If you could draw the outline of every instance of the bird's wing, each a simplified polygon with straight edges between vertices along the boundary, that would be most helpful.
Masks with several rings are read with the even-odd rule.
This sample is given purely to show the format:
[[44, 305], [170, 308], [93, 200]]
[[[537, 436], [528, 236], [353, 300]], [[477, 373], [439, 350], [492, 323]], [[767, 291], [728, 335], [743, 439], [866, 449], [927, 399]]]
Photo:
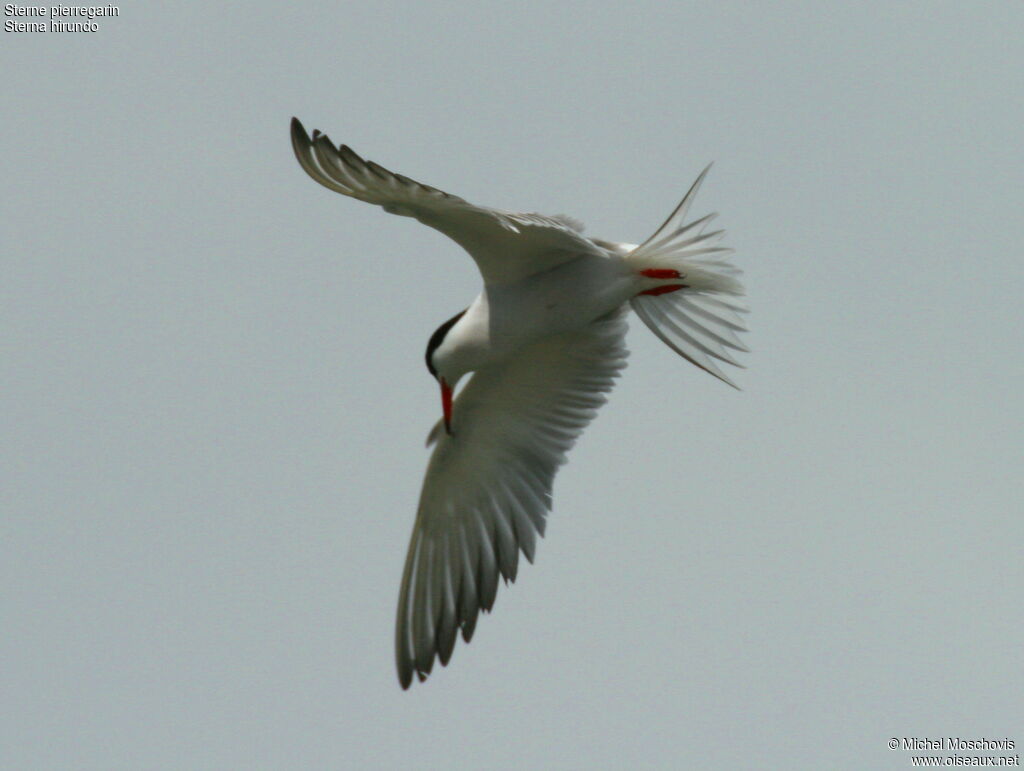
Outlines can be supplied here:
[[446, 665], [452, 653], [458, 631], [469, 642], [480, 610], [489, 611], [495, 599], [499, 574], [508, 582], [515, 579], [519, 549], [532, 563], [537, 535], [542, 535], [550, 506], [553, 479], [566, 454], [606, 398], [626, 360], [624, 309], [619, 310], [579, 330], [554, 336], [524, 348], [510, 360], [476, 372], [454, 402], [451, 436], [438, 424], [430, 437], [437, 442], [428, 466], [404, 570], [397, 613], [396, 658], [400, 683], [408, 688], [414, 673], [425, 680], [436, 656]]
[[475, 261], [487, 285], [512, 282], [570, 260], [582, 254], [602, 253], [594, 243], [582, 236], [580, 223], [567, 217], [508, 213], [474, 205], [460, 198], [391, 172], [371, 161], [366, 161], [345, 145], [335, 146], [327, 136], [314, 130], [311, 138], [297, 118], [292, 118], [291, 135], [294, 152], [301, 166], [313, 179], [331, 190], [380, 206], [390, 213], [411, 217], [444, 233], [465, 249]]

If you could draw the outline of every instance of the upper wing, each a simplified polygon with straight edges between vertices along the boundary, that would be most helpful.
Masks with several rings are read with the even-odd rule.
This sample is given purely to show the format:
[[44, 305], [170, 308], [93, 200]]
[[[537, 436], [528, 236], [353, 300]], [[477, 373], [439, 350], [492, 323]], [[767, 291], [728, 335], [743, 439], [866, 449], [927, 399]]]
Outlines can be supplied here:
[[467, 643], [472, 635], [480, 608], [489, 612], [495, 599], [499, 572], [506, 582], [515, 579], [519, 549], [532, 562], [537, 534], [543, 535], [546, 515], [550, 508], [553, 478], [566, 453], [595, 414], [626, 362], [624, 308], [577, 331], [561, 334], [526, 347], [509, 361], [476, 372], [455, 400], [451, 436], [438, 429], [431, 435], [439, 437], [428, 466], [402, 580], [396, 626], [396, 659], [401, 686], [409, 687], [414, 671], [422, 680], [430, 673], [435, 656], [447, 665], [459, 628]]
[[327, 136], [315, 130], [311, 138], [297, 118], [292, 118], [291, 139], [296, 156], [301, 166], [313, 179], [329, 189], [382, 207], [390, 213], [413, 217], [450, 237], [466, 250], [477, 264], [486, 284], [495, 284], [515, 281], [587, 253], [601, 253], [597, 246], [580, 234], [581, 228], [577, 222], [563, 216], [550, 217], [537, 214], [513, 214], [474, 205], [460, 198], [391, 172], [371, 161], [365, 161], [345, 145], [335, 147]]

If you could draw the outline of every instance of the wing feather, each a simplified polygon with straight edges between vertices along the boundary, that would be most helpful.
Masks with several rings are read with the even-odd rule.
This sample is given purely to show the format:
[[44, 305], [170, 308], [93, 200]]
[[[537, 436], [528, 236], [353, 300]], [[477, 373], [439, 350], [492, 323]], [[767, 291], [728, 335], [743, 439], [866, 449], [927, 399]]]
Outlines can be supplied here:
[[520, 550], [531, 563], [550, 508], [553, 479], [566, 454], [603, 403], [626, 362], [624, 309], [579, 330], [558, 335], [522, 349], [510, 360], [476, 372], [454, 401], [452, 435], [441, 433], [429, 462], [400, 591], [396, 629], [396, 659], [401, 685], [408, 688], [415, 674], [422, 680], [430, 673], [435, 657], [448, 664], [458, 629], [467, 642], [471, 639], [480, 610], [490, 611], [496, 598], [499, 575], [507, 581], [515, 581]]
[[327, 135], [316, 131], [310, 137], [298, 119], [292, 118], [291, 141], [298, 162], [310, 177], [328, 189], [381, 207], [389, 213], [411, 217], [445, 234], [465, 249], [474, 260], [487, 284], [509, 283], [545, 270], [584, 254], [602, 254], [601, 248], [581, 234], [582, 227], [576, 220], [560, 215], [551, 217], [534, 213], [518, 214], [473, 205], [461, 198], [392, 172], [372, 161], [365, 160], [346, 145], [335, 146]]

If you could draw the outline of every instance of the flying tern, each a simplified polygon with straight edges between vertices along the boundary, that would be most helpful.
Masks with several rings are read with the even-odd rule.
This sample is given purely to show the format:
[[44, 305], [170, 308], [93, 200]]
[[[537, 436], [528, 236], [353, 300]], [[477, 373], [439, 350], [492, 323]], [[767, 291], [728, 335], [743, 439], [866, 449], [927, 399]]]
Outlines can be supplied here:
[[[705, 231], [714, 214], [686, 222], [687, 213], [710, 165], [701, 173], [663, 225], [639, 245], [586, 237], [580, 224], [569, 217], [508, 212], [480, 206], [387, 170], [315, 130], [311, 136], [293, 117], [290, 136], [298, 163], [314, 180], [330, 190], [382, 207], [388, 213], [411, 217], [447, 235], [469, 253], [483, 278], [483, 289], [467, 308], [448, 319], [430, 336], [425, 355], [427, 369], [441, 388], [442, 416], [429, 433], [430, 456], [402, 576], [396, 624], [396, 661], [400, 684], [407, 689], [415, 676], [424, 681], [436, 660], [448, 665], [458, 633], [469, 643], [480, 611], [492, 610], [500, 577], [514, 582], [520, 550], [532, 563], [538, 534], [543, 536], [556, 471], [626, 365], [626, 317], [630, 307], [667, 346], [695, 365], [733, 386], [716, 362], [738, 365], [728, 350], [747, 351], [736, 334], [745, 331], [739, 272], [727, 259], [732, 250], [717, 245], [724, 231]], [[471, 377], [455, 395], [460, 380]]]

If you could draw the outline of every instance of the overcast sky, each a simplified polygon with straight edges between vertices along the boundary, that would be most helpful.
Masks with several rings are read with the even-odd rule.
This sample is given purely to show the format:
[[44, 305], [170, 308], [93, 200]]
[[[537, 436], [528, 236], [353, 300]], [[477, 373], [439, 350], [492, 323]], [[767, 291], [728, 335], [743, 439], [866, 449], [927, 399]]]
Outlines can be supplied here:
[[[1023, 253], [1024, 7], [1019, 2], [705, 3], [381, 2], [124, 4], [93, 33], [2, 33], [3, 151], [0, 155], [0, 386], [2, 393], [0, 520], [0, 766], [7, 768], [911, 768], [910, 751], [887, 749], [891, 737], [1011, 738], [1024, 745]], [[292, 115], [394, 170], [484, 205], [577, 216], [594, 236], [638, 242], [655, 230], [708, 161], [717, 161], [693, 211], [719, 211], [749, 291], [751, 349], [736, 392], [681, 360], [634, 319], [629, 369], [559, 475], [546, 539], [448, 667], [402, 693], [393, 670], [392, 629], [398, 584], [439, 398], [421, 357], [431, 331], [475, 296], [480, 280], [469, 258], [437, 232], [319, 188], [297, 167], [287, 136]]]

